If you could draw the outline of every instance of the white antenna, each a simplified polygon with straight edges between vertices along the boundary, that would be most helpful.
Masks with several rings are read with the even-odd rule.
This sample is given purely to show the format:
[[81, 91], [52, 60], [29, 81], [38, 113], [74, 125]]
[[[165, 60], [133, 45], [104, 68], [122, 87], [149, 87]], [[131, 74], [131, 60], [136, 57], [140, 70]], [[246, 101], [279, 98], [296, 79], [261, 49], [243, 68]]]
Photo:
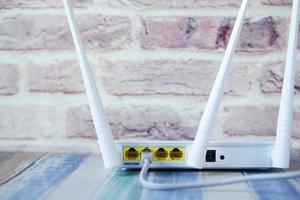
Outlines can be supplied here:
[[235, 22], [231, 36], [227, 47], [218, 73], [216, 78], [211, 92], [205, 109], [200, 122], [195, 139], [189, 152], [187, 163], [190, 166], [197, 168], [202, 168], [205, 161], [206, 152], [209, 144], [210, 137], [212, 134], [212, 130], [215, 123], [221, 100], [223, 93], [225, 80], [227, 76], [228, 69], [232, 59], [235, 49], [237, 45], [241, 30], [244, 20], [246, 9], [248, 5], [248, 0], [243, 0], [237, 17]]
[[290, 28], [288, 45], [287, 49], [286, 62], [282, 90], [280, 106], [279, 110], [277, 126], [276, 139], [274, 149], [272, 155], [273, 167], [282, 168], [288, 168], [290, 160], [291, 138], [292, 129], [293, 113], [293, 102], [294, 88], [295, 76], [296, 54], [297, 46], [298, 28], [299, 20], [300, 4], [300, 0], [294, 0], [293, 5], [291, 19]]
[[106, 168], [120, 165], [121, 163], [120, 155], [117, 151], [116, 146], [113, 140], [112, 133], [110, 128], [105, 114], [100, 96], [98, 92], [96, 83], [94, 78], [85, 52], [83, 46], [77, 26], [75, 20], [75, 18], [69, 3], [68, 0], [63, 0], [65, 9], [73, 39], [77, 54], [80, 65], [82, 75], [84, 83], [93, 120], [94, 125], [96, 130], [98, 140], [103, 158], [104, 164]]

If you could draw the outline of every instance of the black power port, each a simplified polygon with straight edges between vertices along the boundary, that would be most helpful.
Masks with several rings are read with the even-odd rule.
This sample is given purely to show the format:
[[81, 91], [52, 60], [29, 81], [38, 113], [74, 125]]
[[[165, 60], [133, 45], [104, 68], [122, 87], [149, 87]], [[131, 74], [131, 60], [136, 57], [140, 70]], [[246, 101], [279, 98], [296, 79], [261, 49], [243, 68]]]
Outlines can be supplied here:
[[206, 162], [216, 162], [216, 150], [207, 150], [206, 155]]

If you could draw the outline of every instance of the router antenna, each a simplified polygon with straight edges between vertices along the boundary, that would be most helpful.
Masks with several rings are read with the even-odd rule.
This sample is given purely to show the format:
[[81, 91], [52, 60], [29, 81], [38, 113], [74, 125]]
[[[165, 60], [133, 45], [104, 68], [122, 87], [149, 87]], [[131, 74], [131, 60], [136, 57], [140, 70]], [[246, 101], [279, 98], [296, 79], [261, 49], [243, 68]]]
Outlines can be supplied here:
[[288, 168], [290, 160], [291, 138], [292, 129], [293, 113], [293, 102], [294, 88], [295, 76], [296, 54], [297, 46], [298, 28], [299, 20], [300, 4], [300, 0], [294, 0], [293, 3], [288, 44], [287, 51], [285, 69], [282, 90], [280, 106], [279, 110], [277, 126], [276, 137], [274, 149], [272, 155], [273, 167], [282, 168]]
[[228, 69], [232, 59], [235, 50], [237, 45], [243, 23], [245, 16], [246, 9], [248, 5], [248, 0], [243, 0], [237, 17], [233, 28], [231, 36], [228, 43], [219, 71], [216, 78], [212, 89], [205, 109], [203, 114], [198, 128], [197, 133], [189, 153], [187, 161], [187, 165], [197, 168], [202, 169], [205, 161], [206, 152], [209, 144], [210, 137], [212, 134], [212, 130], [216, 120], [218, 110], [220, 106], [221, 98], [223, 94], [225, 79], [227, 75]]
[[121, 164], [120, 154], [117, 151], [116, 146], [113, 140], [112, 133], [110, 128], [105, 114], [100, 96], [98, 92], [96, 83], [91, 69], [85, 52], [83, 46], [77, 26], [75, 20], [75, 18], [69, 3], [68, 0], [63, 0], [65, 9], [73, 39], [77, 54], [80, 65], [83, 80], [85, 87], [92, 116], [94, 125], [96, 130], [98, 141], [103, 158], [104, 164], [106, 168], [116, 166]]

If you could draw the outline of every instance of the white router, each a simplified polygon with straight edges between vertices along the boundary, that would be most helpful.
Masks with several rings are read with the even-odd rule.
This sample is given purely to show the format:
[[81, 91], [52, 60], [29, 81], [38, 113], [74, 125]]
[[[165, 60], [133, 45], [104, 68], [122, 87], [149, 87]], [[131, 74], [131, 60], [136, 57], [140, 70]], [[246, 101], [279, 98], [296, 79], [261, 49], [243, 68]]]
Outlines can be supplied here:
[[266, 141], [244, 142], [209, 142], [220, 105], [225, 81], [228, 73], [228, 69], [237, 45], [249, 0], [243, 0], [222, 62], [211, 92], [205, 109], [195, 138], [193, 142], [189, 141], [118, 141], [114, 142], [111, 130], [105, 114], [100, 96], [97, 89], [96, 83], [85, 52], [82, 43], [72, 10], [68, 0], [64, 0], [64, 4], [73, 39], [80, 65], [83, 79], [98, 139], [99, 144], [103, 158], [105, 167], [110, 167], [117, 166], [127, 168], [140, 168], [144, 165], [141, 156], [141, 152], [152, 152], [152, 159], [151, 168], [185, 168], [214, 169], [273, 168], [288, 168], [290, 160], [291, 137], [293, 112], [293, 97], [294, 89], [296, 52], [299, 14], [299, 0], [294, 0], [291, 21], [284, 78], [279, 112], [277, 126], [276, 139], [275, 143]]

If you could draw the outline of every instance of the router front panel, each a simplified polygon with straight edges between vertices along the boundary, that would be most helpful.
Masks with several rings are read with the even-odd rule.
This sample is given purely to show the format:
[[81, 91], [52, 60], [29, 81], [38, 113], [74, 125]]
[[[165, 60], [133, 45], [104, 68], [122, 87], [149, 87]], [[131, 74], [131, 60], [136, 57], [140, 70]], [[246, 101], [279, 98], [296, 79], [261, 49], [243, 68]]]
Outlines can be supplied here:
[[[204, 169], [235, 169], [264, 168], [272, 168], [272, 164], [271, 153], [274, 145], [270, 142], [211, 142], [206, 153], [206, 158], [204, 166]], [[134, 141], [116, 141], [117, 148], [122, 160], [121, 168], [141, 168], [143, 164], [141, 157], [141, 152], [152, 152], [153, 157], [151, 168], [180, 168], [184, 169], [191, 168], [186, 163], [186, 158], [187, 160], [189, 150], [192, 144], [192, 141], [140, 141], [142, 142]]]

